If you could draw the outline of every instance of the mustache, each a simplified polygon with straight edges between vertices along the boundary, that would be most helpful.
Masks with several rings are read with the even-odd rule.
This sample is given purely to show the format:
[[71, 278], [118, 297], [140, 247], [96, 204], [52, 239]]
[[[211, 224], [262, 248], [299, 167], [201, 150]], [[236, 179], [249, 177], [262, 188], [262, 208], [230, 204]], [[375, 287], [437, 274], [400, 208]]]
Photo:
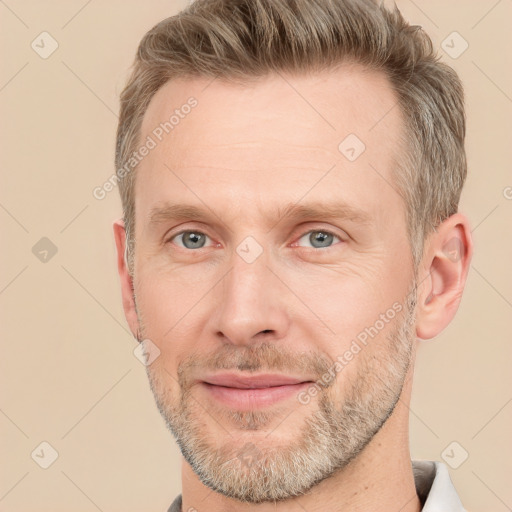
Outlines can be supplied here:
[[228, 370], [253, 373], [262, 371], [312, 375], [316, 376], [318, 381], [335, 363], [332, 359], [324, 354], [312, 351], [300, 352], [292, 352], [278, 345], [265, 342], [261, 344], [241, 347], [230, 345], [224, 345], [213, 353], [209, 354], [193, 354], [182, 361], [178, 366], [177, 374], [179, 383], [182, 389], [187, 389], [193, 380], [200, 379], [202, 375], [220, 370]]

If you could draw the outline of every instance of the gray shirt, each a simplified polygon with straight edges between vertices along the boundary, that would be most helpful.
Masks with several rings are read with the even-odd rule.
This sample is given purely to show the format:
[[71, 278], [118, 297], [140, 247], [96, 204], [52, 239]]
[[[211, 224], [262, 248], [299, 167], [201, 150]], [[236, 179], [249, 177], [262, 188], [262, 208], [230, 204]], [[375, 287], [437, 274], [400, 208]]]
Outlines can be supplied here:
[[[415, 482], [416, 490], [422, 504], [422, 512], [466, 512], [451, 481], [447, 468], [444, 463], [435, 461], [417, 460], [413, 460], [412, 464]], [[182, 499], [180, 494], [171, 505], [167, 512], [182, 512]]]

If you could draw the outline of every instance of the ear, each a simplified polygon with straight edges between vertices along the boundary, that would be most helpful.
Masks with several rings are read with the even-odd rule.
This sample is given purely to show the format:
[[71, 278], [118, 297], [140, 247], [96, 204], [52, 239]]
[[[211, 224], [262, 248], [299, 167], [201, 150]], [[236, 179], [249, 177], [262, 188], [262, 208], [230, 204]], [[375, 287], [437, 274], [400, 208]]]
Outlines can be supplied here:
[[123, 220], [119, 219], [113, 223], [114, 236], [117, 252], [117, 266], [121, 284], [122, 300], [125, 316], [131, 331], [135, 338], [137, 338], [139, 329], [138, 320], [135, 306], [133, 280], [129, 273], [128, 267], [125, 255], [126, 247], [126, 233]]
[[418, 286], [418, 297], [416, 323], [416, 334], [419, 339], [431, 339], [440, 333], [452, 320], [459, 306], [466, 281], [473, 252], [473, 246], [468, 219], [463, 214], [457, 213], [445, 220], [427, 240], [421, 266], [421, 271], [418, 276], [421, 281]]

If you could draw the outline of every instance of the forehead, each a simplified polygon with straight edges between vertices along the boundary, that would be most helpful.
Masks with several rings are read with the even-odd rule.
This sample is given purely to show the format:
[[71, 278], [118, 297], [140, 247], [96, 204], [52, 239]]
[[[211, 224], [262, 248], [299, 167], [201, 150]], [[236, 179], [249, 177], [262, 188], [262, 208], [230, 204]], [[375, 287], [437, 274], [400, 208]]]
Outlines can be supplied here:
[[[145, 217], [155, 203], [162, 202], [179, 189], [194, 198], [190, 192], [199, 191], [210, 195], [213, 201], [228, 201], [236, 195], [240, 207], [254, 203], [254, 199], [262, 194], [275, 201], [297, 200], [301, 190], [334, 166], [337, 182], [346, 194], [371, 205], [371, 196], [380, 190], [382, 199], [396, 200], [396, 190], [384, 190], [392, 181], [391, 172], [399, 155], [403, 124], [396, 97], [386, 77], [382, 74], [354, 64], [346, 64], [337, 69], [303, 76], [280, 74], [269, 75], [244, 84], [227, 83], [218, 79], [197, 78], [174, 80], [164, 85], [151, 100], [142, 123], [140, 143], [152, 138], [156, 145], [138, 165], [136, 185], [136, 210]], [[208, 191], [200, 190], [208, 184], [215, 185], [216, 198]], [[324, 187], [332, 188], [326, 179]], [[175, 182], [175, 188], [169, 185], [171, 180]]]
[[[144, 116], [141, 132], [142, 137], [152, 133], [160, 124], [170, 120], [174, 112], [170, 137], [165, 137], [164, 143], [181, 144], [187, 136], [183, 126], [190, 127], [200, 139], [193, 142], [206, 145], [230, 142], [242, 142], [249, 136], [263, 138], [282, 127], [288, 128], [279, 134], [280, 139], [307, 145], [313, 141], [338, 141], [345, 133], [358, 132], [359, 137], [369, 144], [377, 137], [385, 133], [389, 136], [400, 129], [401, 119], [396, 96], [384, 74], [354, 63], [341, 65], [335, 69], [300, 76], [281, 73], [271, 74], [239, 84], [203, 77], [173, 80], [162, 86], [152, 98]], [[192, 97], [197, 101], [197, 106], [183, 118], [184, 112], [190, 110], [186, 106]], [[311, 129], [306, 132], [293, 128], [296, 123], [307, 123]]]

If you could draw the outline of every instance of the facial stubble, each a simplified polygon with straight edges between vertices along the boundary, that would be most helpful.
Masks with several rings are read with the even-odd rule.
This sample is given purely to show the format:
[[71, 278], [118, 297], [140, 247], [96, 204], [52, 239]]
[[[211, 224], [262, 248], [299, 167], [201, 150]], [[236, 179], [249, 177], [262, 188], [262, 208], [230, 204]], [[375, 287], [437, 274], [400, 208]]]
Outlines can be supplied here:
[[[317, 353], [285, 354], [280, 346], [268, 343], [246, 347], [226, 346], [211, 357], [192, 355], [180, 364], [178, 370], [179, 397], [172, 396], [167, 383], [174, 378], [162, 365], [147, 365], [148, 379], [159, 411], [176, 440], [183, 456], [204, 485], [229, 498], [253, 504], [286, 500], [306, 493], [319, 483], [345, 468], [360, 454], [389, 418], [398, 402], [411, 361], [414, 334], [416, 297], [414, 283], [406, 298], [402, 315], [397, 317], [386, 336], [377, 337], [369, 343], [387, 343], [386, 349], [377, 351], [370, 344], [362, 348], [351, 363], [357, 365], [350, 379], [345, 379], [342, 403], [335, 401], [329, 392], [343, 375], [343, 370], [308, 404], [294, 403], [293, 410], [256, 410], [250, 411], [220, 410], [194, 396], [190, 373], [191, 369], [286, 372], [313, 371], [320, 378], [333, 365], [330, 359]], [[299, 432], [294, 439], [284, 439], [276, 434], [286, 431], [287, 422], [290, 432]], [[294, 414], [305, 406], [312, 411], [305, 416]], [[260, 435], [265, 429], [269, 430], [265, 436]], [[141, 334], [145, 330], [141, 321]]]

